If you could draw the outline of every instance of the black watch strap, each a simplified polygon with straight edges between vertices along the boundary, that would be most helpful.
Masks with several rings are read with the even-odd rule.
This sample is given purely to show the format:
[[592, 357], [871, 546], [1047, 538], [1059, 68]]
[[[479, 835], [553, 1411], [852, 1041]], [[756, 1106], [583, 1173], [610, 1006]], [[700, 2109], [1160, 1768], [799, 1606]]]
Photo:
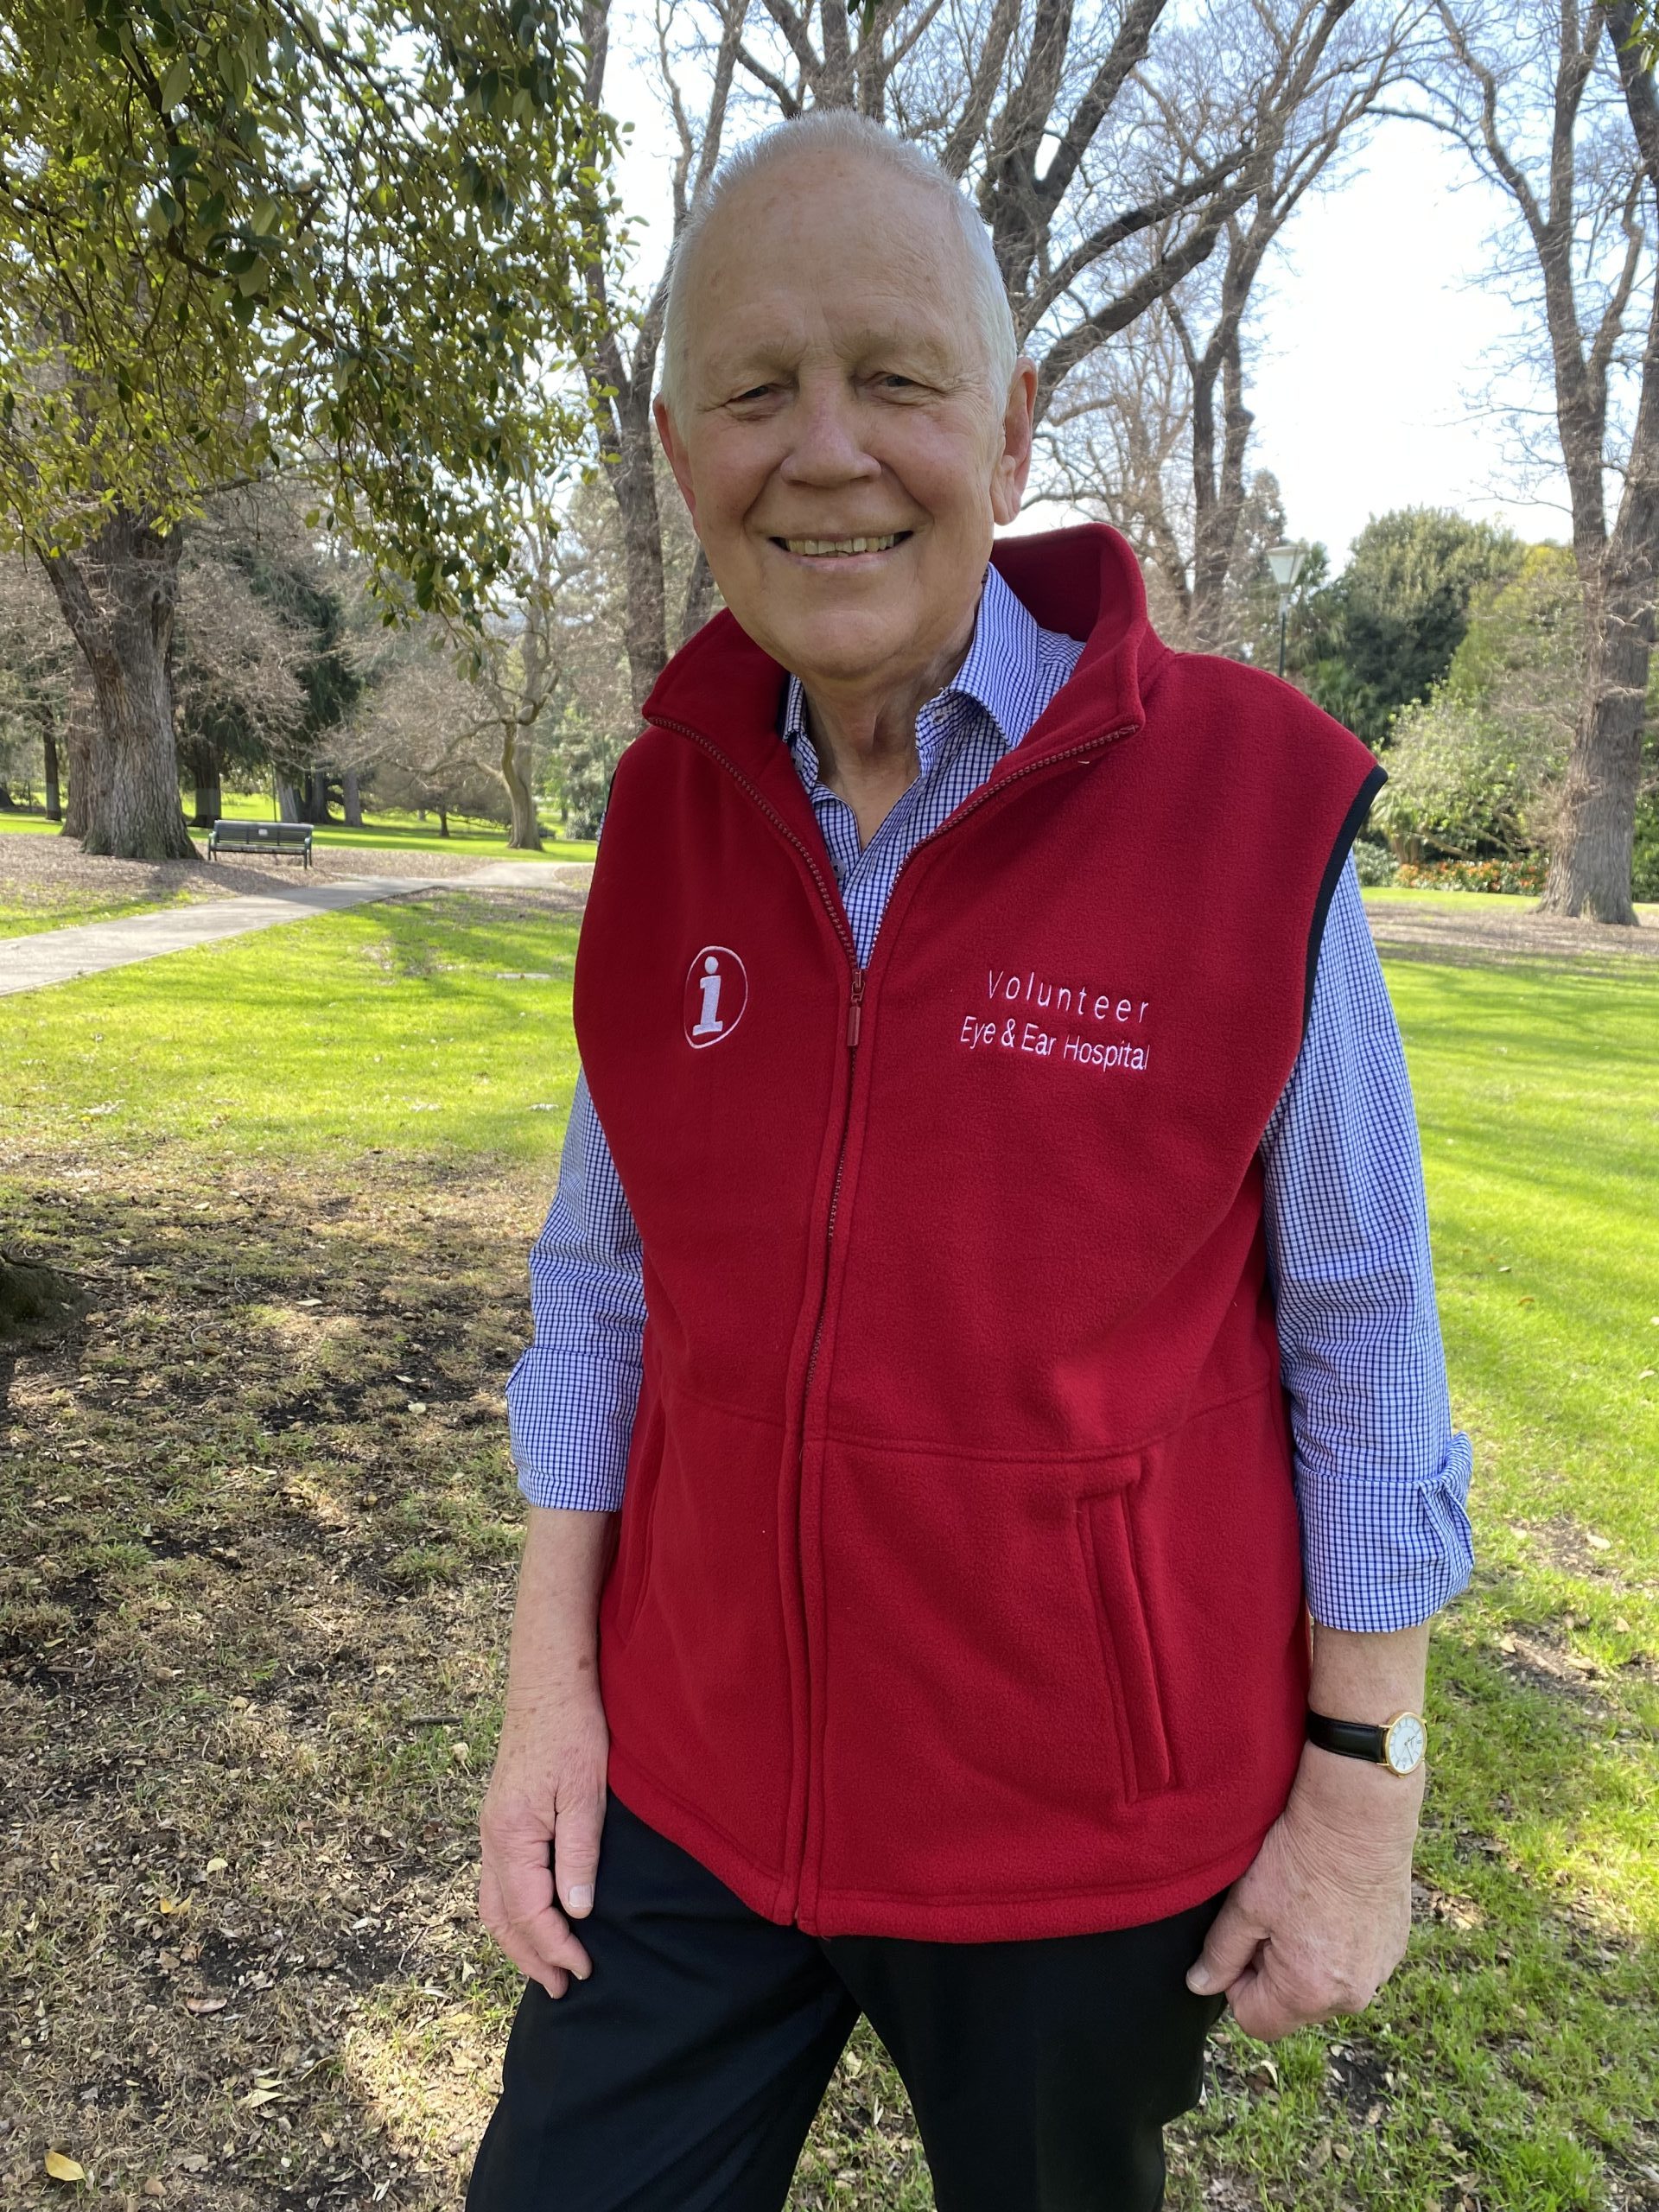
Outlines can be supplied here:
[[1335, 1753], [1381, 1764], [1387, 1764], [1387, 1731], [1385, 1726], [1338, 1719], [1309, 1710], [1306, 1716], [1306, 1739], [1316, 1747]]

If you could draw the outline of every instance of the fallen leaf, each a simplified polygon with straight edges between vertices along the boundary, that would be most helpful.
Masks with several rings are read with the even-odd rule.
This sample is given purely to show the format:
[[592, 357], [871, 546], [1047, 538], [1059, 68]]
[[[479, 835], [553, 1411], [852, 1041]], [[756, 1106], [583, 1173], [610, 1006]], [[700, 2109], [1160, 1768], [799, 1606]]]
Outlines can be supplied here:
[[204, 1996], [185, 1999], [187, 2011], [199, 2016], [219, 2012], [226, 2009], [230, 2000], [226, 1996]]
[[1593, 1534], [1586, 1534], [1586, 1541], [1590, 1548], [1597, 1551], [1605, 1551], [1611, 1548], [1611, 1541], [1601, 1535]]
[[412, 1400], [408, 1402], [407, 1410], [413, 1414], [423, 1414], [429, 1409], [426, 1402]]
[[1314, 2173], [1320, 2171], [1330, 2161], [1333, 2153], [1332, 2139], [1328, 2135], [1322, 2138], [1309, 2153], [1306, 2163], [1308, 2171]]
[[148, 2198], [160, 2198], [164, 2193], [163, 2185], [157, 2176], [148, 2177], [143, 2185], [142, 2194]]
[[213, 1857], [207, 1861], [204, 1869], [205, 1875], [213, 1875], [228, 1871], [228, 1861], [222, 1857]]
[[77, 2183], [86, 2181], [85, 2169], [76, 2161], [57, 2150], [49, 2150], [45, 2153], [44, 2164], [46, 2173], [54, 2179], [65, 2183]]
[[256, 2109], [279, 2100], [280, 2092], [275, 2088], [255, 2088], [241, 2101], [245, 2107]]
[[164, 1916], [184, 1914], [189, 1910], [190, 1904], [188, 1897], [172, 1899], [162, 1897], [158, 1902], [158, 1911]]

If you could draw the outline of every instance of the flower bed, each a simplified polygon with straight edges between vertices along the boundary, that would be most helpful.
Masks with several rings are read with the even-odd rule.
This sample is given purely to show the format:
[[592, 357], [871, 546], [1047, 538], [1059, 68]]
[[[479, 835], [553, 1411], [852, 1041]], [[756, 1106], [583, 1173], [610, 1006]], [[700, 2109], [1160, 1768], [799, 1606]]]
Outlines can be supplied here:
[[1473, 861], [1451, 861], [1421, 864], [1401, 863], [1393, 880], [1401, 887], [1539, 895], [1544, 888], [1547, 864], [1541, 856]]

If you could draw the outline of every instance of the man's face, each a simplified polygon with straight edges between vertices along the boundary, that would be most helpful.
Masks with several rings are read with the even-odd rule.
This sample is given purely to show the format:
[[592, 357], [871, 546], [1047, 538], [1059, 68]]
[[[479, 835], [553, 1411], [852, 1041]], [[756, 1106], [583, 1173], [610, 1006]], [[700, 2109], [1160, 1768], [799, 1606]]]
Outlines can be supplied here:
[[933, 194], [868, 159], [824, 152], [761, 174], [733, 193], [700, 242], [691, 271], [677, 416], [658, 405], [658, 429], [717, 583], [743, 629], [808, 686], [903, 685], [967, 644], [995, 524], [1014, 519], [1029, 465], [1034, 371], [1022, 361], [1010, 392], [994, 390], [968, 288], [967, 250]]

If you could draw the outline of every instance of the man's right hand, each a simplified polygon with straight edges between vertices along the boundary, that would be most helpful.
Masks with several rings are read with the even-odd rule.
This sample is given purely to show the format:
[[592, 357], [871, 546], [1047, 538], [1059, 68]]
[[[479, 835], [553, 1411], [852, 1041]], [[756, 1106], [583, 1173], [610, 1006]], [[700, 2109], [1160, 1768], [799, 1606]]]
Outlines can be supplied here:
[[510, 1694], [498, 1756], [480, 1814], [482, 1858], [479, 1906], [482, 1923], [508, 1957], [555, 1999], [563, 1995], [571, 1975], [586, 1980], [592, 1962], [571, 1927], [592, 1910], [605, 1808], [608, 1734], [603, 1708], [590, 1676], [568, 1696], [543, 1694], [534, 1702], [516, 1707]]

